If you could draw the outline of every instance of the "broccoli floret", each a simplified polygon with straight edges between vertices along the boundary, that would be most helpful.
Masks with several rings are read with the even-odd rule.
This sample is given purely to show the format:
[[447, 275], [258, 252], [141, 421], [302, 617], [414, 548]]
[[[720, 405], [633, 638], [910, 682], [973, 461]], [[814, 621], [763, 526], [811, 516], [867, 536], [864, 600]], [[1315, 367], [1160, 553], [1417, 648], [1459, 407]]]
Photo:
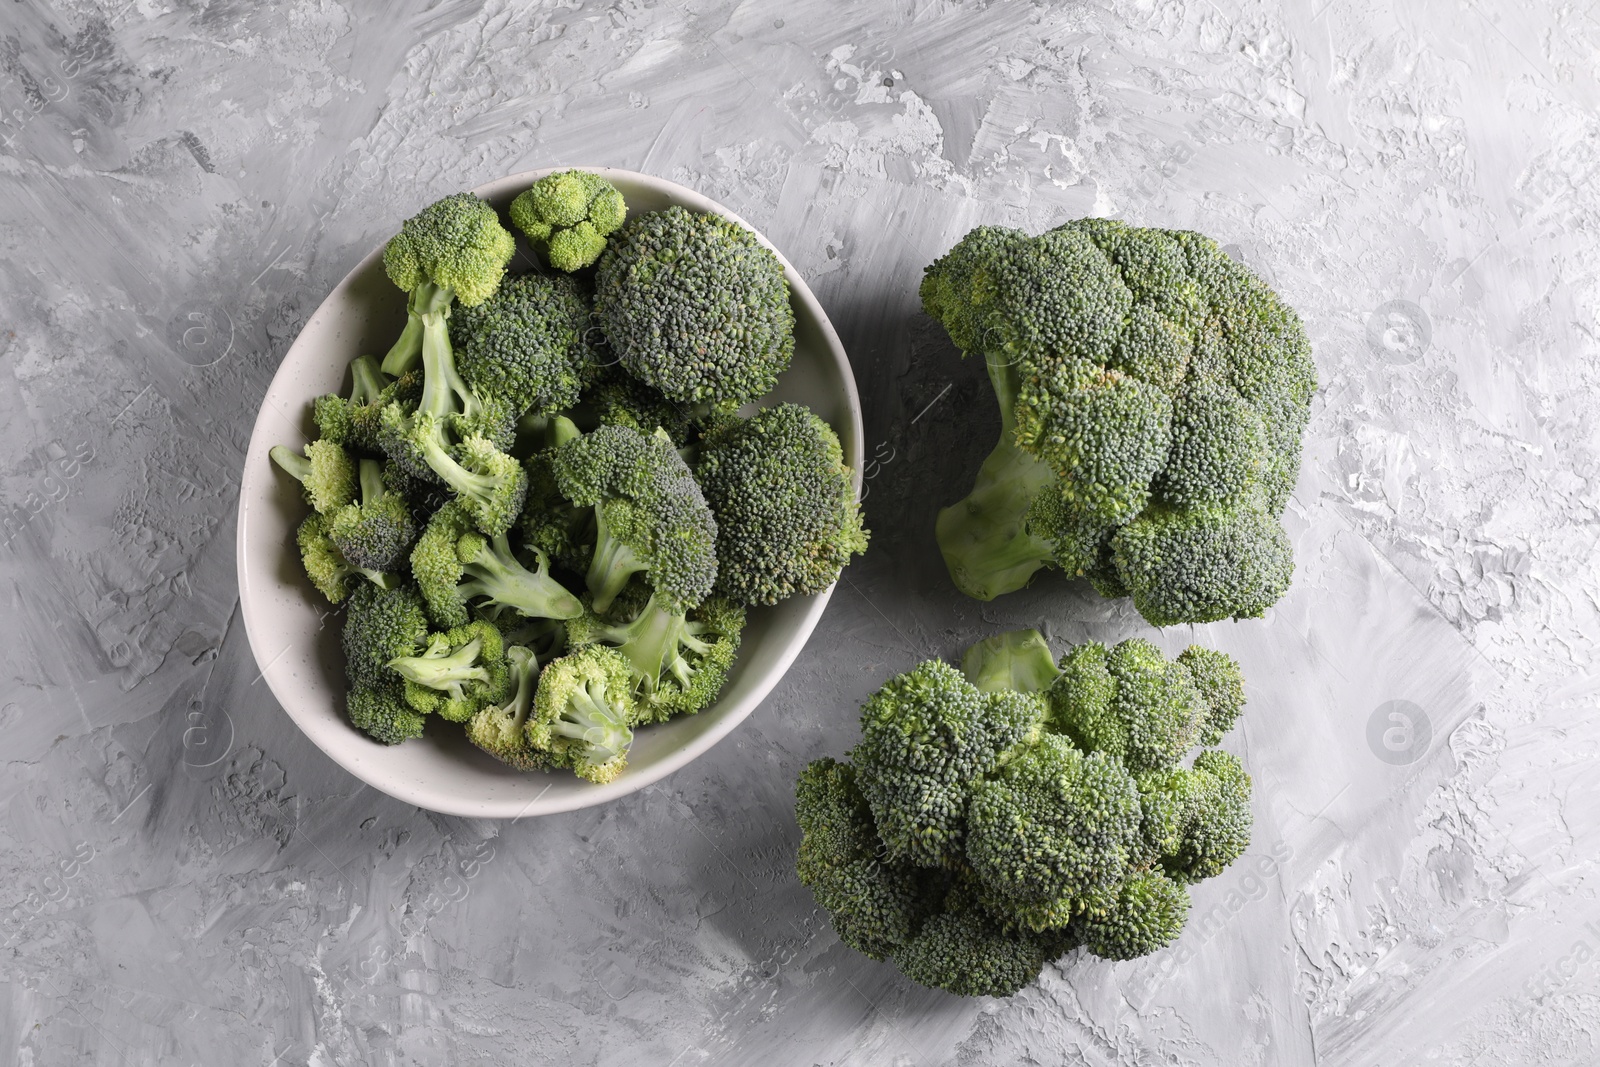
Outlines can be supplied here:
[[1108, 650], [1093, 641], [1073, 649], [1062, 660], [1063, 675], [1049, 691], [1052, 721], [1084, 751], [1103, 751], [1120, 759], [1134, 775], [1170, 766], [1195, 744], [1209, 709], [1186, 664], [1167, 660], [1156, 646], [1142, 639], [1129, 639]]
[[677, 446], [683, 447], [695, 437], [699, 422], [711, 412], [719, 413], [728, 407], [679, 402], [669, 399], [658, 390], [638, 380], [614, 364], [601, 369], [586, 389], [583, 399], [601, 424], [619, 424], [649, 435], [658, 429], [663, 429]]
[[583, 614], [583, 602], [549, 575], [548, 559], [536, 551], [536, 570], [528, 570], [515, 556], [505, 532], [488, 538], [475, 528], [467, 508], [455, 501], [434, 514], [411, 554], [411, 570], [427, 603], [429, 615], [442, 626], [460, 626], [467, 622], [469, 602], [482, 597], [489, 605], [509, 608], [529, 618], [570, 619]]
[[812, 762], [801, 774], [797, 787], [796, 817], [803, 834], [796, 862], [800, 881], [810, 888], [819, 905], [828, 910], [837, 933], [845, 943], [874, 959], [883, 960], [911, 938], [924, 918], [933, 910], [944, 879], [885, 861], [869, 808], [857, 787], [853, 767], [825, 758]]
[[510, 680], [501, 633], [489, 622], [477, 620], [444, 632], [430, 635], [425, 648], [419, 653], [400, 656], [389, 661], [388, 666], [403, 679], [403, 694], [405, 702], [420, 713], [437, 713], [447, 721], [466, 722], [483, 707], [503, 700], [509, 692]]
[[627, 754], [633, 739], [631, 726], [634, 716], [629, 663], [619, 652], [603, 646], [589, 645], [550, 662], [541, 673], [533, 707], [525, 732], [529, 745], [548, 766], [567, 766], [585, 780], [601, 784], [614, 780], [626, 767]]
[[319, 513], [327, 513], [348, 503], [355, 497], [357, 486], [357, 466], [343, 447], [326, 440], [317, 440], [307, 444], [300, 455], [285, 446], [273, 446], [269, 451], [269, 457], [274, 463], [301, 483], [306, 501]]
[[1061, 673], [1043, 636], [1035, 629], [1008, 632], [988, 638], [970, 647], [963, 656], [962, 673], [978, 689], [985, 692], [1012, 690], [1025, 693], [1039, 693], [1049, 690]]
[[330, 535], [332, 516], [313, 512], [298, 526], [296, 538], [304, 568], [314, 587], [332, 603], [341, 603], [349, 593], [349, 582], [358, 575], [381, 587], [390, 588], [400, 583], [395, 576], [376, 569], [357, 567], [344, 556]]
[[425, 718], [392, 692], [372, 689], [358, 688], [347, 692], [347, 716], [353, 725], [381, 743], [392, 745], [422, 735]]
[[770, 392], [792, 359], [794, 318], [781, 262], [748, 229], [716, 214], [697, 214], [675, 206], [633, 217], [615, 233], [599, 261], [596, 282], [596, 311], [606, 336], [628, 372], [675, 401], [746, 402]]
[[1253, 819], [1251, 809], [1251, 779], [1236, 756], [1212, 748], [1197, 755], [1180, 795], [1184, 802], [1183, 825], [1177, 850], [1161, 862], [1166, 873], [1175, 880], [1192, 884], [1219, 874], [1249, 847]]
[[1031, 983], [1048, 960], [1059, 956], [1072, 946], [1066, 935], [1054, 932], [1042, 936], [1031, 932], [1009, 930], [975, 904], [975, 893], [958, 886], [946, 901], [944, 910], [924, 923], [916, 935], [894, 952], [894, 963], [911, 980], [962, 996], [1010, 996]]
[[959, 672], [941, 661], [928, 661], [886, 683], [862, 708], [862, 739], [851, 753], [861, 791], [871, 809], [889, 860], [929, 867], [960, 867], [967, 806], [974, 783], [997, 765], [1003, 752], [1039, 731], [1043, 717], [1043, 703], [1035, 696], [1011, 692], [982, 693]]
[[447, 320], [454, 300], [468, 308], [482, 303], [495, 292], [515, 251], [515, 238], [503, 227], [495, 210], [477, 196], [466, 192], [445, 197], [404, 222], [400, 231], [385, 247], [384, 264], [390, 280], [409, 295], [407, 326], [382, 363], [383, 372], [396, 377], [413, 368], [419, 359], [425, 359], [430, 342], [448, 347]]
[[316, 398], [313, 404], [313, 416], [323, 439], [360, 453], [381, 453], [378, 429], [382, 408], [391, 401], [414, 404], [420, 392], [420, 375], [414, 372], [392, 381], [382, 374], [377, 360], [370, 356], [360, 356], [350, 364], [352, 387], [349, 395], [329, 394]]
[[600, 331], [593, 321], [591, 299], [583, 284], [567, 275], [527, 274], [508, 278], [493, 296], [476, 307], [459, 307], [448, 321], [457, 370], [467, 387], [480, 397], [499, 397], [514, 414], [549, 415], [575, 405], [584, 382], [601, 363], [594, 346]]
[[621, 226], [626, 216], [626, 205], [620, 192], [601, 176], [585, 171], [569, 170], [548, 175], [540, 179], [513, 200], [509, 212], [513, 224], [537, 246], [542, 247], [552, 267], [568, 273], [594, 264], [606, 246], [606, 237]]
[[717, 524], [718, 592], [747, 604], [774, 604], [790, 596], [816, 594], [833, 584], [850, 558], [866, 550], [868, 534], [863, 526], [850, 469], [844, 462], [839, 442], [832, 428], [801, 404], [784, 404], [757, 412], [751, 419], [724, 422], [702, 443], [696, 472]]
[[417, 525], [405, 500], [385, 486], [383, 474], [384, 463], [363, 458], [360, 462], [360, 502], [351, 502], [328, 514], [327, 534], [344, 558], [354, 566], [371, 571], [399, 571], [417, 537]]
[[1002, 436], [966, 500], [941, 512], [936, 533], [955, 582], [967, 593], [984, 600], [1023, 586], [1042, 565], [1087, 577], [1103, 596], [1131, 595], [1140, 614], [1157, 625], [1259, 616], [1284, 592], [1293, 569], [1290, 548], [1278, 520], [1298, 472], [1300, 440], [1317, 380], [1300, 320], [1266, 286], [1199, 233], [1136, 228], [1110, 220], [1078, 220], [1036, 237], [990, 227], [976, 229], [928, 270], [921, 289], [924, 305], [963, 350], [985, 356], [1002, 414]]
[[1216, 746], [1232, 727], [1242, 711], [1245, 701], [1243, 678], [1238, 663], [1226, 654], [1199, 646], [1190, 646], [1176, 659], [1189, 670], [1206, 706], [1206, 715], [1196, 742], [1202, 746]]
[[532, 707], [539, 676], [539, 660], [532, 649], [517, 644], [505, 648], [505, 657], [510, 678], [508, 699], [487, 705], [477, 712], [467, 724], [467, 736], [474, 744], [500, 761], [520, 770], [532, 770], [544, 765], [529, 743], [525, 729]]
[[1081, 924], [1084, 944], [1093, 955], [1112, 960], [1129, 960], [1144, 956], [1165, 946], [1177, 938], [1187, 918], [1190, 902], [1187, 890], [1158, 871], [1151, 871], [1131, 878], [1121, 885], [1106, 905], [1087, 914]]
[[1137, 842], [1141, 811], [1137, 785], [1119, 761], [1105, 752], [1080, 753], [1063, 737], [1049, 733], [974, 788], [968, 819], [967, 855], [992, 906], [1033, 931], [1063, 927], [1084, 910], [1089, 898], [1116, 885]]
[[488, 535], [503, 533], [518, 516], [528, 487], [525, 471], [516, 460], [498, 448], [489, 438], [475, 434], [465, 437], [454, 450], [449, 446], [445, 431], [446, 421], [420, 411], [408, 413], [397, 405], [390, 405], [383, 413], [382, 430], [387, 454], [411, 476], [420, 476], [419, 462], [443, 481], [467, 507], [475, 524]]
[[720, 598], [710, 598], [687, 612], [666, 607], [659, 593], [653, 593], [630, 622], [608, 622], [590, 612], [567, 623], [567, 640], [574, 647], [596, 644], [610, 646], [622, 654], [630, 668], [631, 690], [636, 700], [636, 724], [661, 722], [676, 716], [696, 713], [708, 706], [722, 690], [736, 656], [745, 619], [743, 606]]
[[716, 577], [716, 523], [698, 484], [666, 435], [644, 433], [611, 424], [560, 446], [550, 459], [560, 493], [576, 506], [595, 508], [596, 536], [586, 578], [596, 611], [604, 613], [634, 574], [645, 573], [669, 611], [695, 605], [711, 593]]
[[403, 585], [393, 589], [383, 589], [370, 583], [360, 583], [349, 599], [342, 637], [347, 676], [352, 690], [369, 690], [399, 696], [403, 680], [387, 666], [396, 657], [411, 655], [427, 641], [429, 629], [421, 596], [414, 585]]

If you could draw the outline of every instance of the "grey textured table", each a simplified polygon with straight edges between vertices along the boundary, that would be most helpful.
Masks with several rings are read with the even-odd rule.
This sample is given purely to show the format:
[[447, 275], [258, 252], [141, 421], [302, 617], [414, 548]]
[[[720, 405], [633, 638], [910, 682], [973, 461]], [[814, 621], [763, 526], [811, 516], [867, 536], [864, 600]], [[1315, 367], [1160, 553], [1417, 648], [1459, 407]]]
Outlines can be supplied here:
[[[1593, 1064], [1600, 1061], [1600, 720], [1596, 716], [1596, 291], [1600, 284], [1598, 13], [1587, 2], [1535, 11], [1509, 0], [1013, 3], [452, 3], [23, 0], [0, 7], [0, 271], [4, 646], [0, 798], [0, 1063], [25, 1065], [266, 1064]], [[360, 786], [302, 738], [257, 677], [238, 617], [233, 546], [236, 482], [255, 408], [296, 329], [349, 266], [431, 198], [524, 168], [588, 162], [644, 170], [702, 189], [760, 226], [808, 277], [846, 342], [866, 406], [871, 553], [847, 572], [811, 644], [770, 700], [707, 757], [625, 801], [571, 815], [501, 824], [435, 817]], [[919, 988], [840, 945], [793, 874], [792, 780], [805, 761], [853, 743], [858, 701], [891, 673], [1000, 629], [1039, 624], [1058, 642], [1151, 633], [1129, 609], [1056, 577], [988, 605], [962, 599], [947, 582], [931, 535], [935, 508], [960, 496], [998, 427], [985, 380], [917, 309], [919, 271], [974, 223], [1045, 227], [1089, 213], [1209, 232], [1277, 285], [1306, 319], [1321, 376], [1299, 488], [1287, 518], [1299, 560], [1296, 585], [1266, 620], [1161, 632], [1169, 650], [1200, 639], [1244, 661], [1252, 700], [1234, 740], [1258, 786], [1251, 853], [1197, 893], [1190, 927], [1176, 947], [1129, 965], [1071, 956], [1010, 1001], [965, 1001]]]

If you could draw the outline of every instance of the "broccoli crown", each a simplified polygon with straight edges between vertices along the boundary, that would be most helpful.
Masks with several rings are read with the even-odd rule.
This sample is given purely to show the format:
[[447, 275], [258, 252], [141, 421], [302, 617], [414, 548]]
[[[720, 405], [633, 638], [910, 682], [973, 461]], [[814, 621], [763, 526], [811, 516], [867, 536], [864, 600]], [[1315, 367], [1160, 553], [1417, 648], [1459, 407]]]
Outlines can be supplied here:
[[468, 738], [478, 747], [502, 762], [521, 770], [535, 769], [543, 765], [538, 755], [531, 747], [525, 729], [532, 707], [539, 676], [539, 661], [532, 649], [513, 644], [504, 650], [510, 680], [508, 686], [510, 693], [508, 699], [484, 705], [469, 721], [466, 730]]
[[1102, 751], [1119, 758], [1134, 775], [1171, 765], [1195, 744], [1209, 708], [1185, 663], [1167, 660], [1156, 646], [1142, 639], [1130, 639], [1110, 649], [1092, 642], [1078, 646], [1061, 659], [1063, 674], [1049, 692], [1052, 720], [1084, 751]]
[[1189, 910], [1186, 885], [1217, 874], [1248, 847], [1250, 826], [1250, 780], [1236, 756], [1208, 748], [1187, 768], [1178, 762], [1195, 738], [1238, 715], [1243, 690], [1236, 663], [1221, 653], [1195, 648], [1171, 662], [1145, 641], [1083, 645], [1063, 655], [1058, 672], [1037, 632], [1021, 631], [983, 641], [965, 657], [980, 685], [936, 660], [888, 681], [862, 708], [862, 736], [848, 764], [820, 758], [801, 773], [795, 810], [803, 834], [796, 869], [845, 942], [875, 959], [891, 959], [909, 978], [963, 995], [1009, 995], [1031, 982], [1046, 962], [1081, 944], [1103, 959], [1127, 960], [1155, 951], [1179, 936]]
[[409, 293], [426, 284], [451, 292], [463, 307], [472, 307], [488, 299], [498, 286], [515, 249], [515, 240], [501, 223], [495, 210], [474, 194], [465, 192], [444, 197], [403, 223], [400, 232], [389, 241], [384, 254], [385, 269], [395, 285]]
[[626, 216], [626, 205], [619, 191], [600, 175], [578, 170], [569, 170], [544, 176], [512, 201], [509, 214], [514, 225], [536, 244], [542, 246], [551, 265], [557, 269], [568, 272], [579, 270], [594, 263], [606, 246], [606, 237], [621, 226]]
[[886, 683], [862, 708], [862, 739], [851, 753], [861, 790], [872, 811], [889, 860], [931, 867], [960, 866], [966, 811], [974, 782], [997, 764], [1003, 752], [1037, 732], [1044, 713], [1038, 698], [1018, 693], [982, 693], [959, 672], [941, 661], [928, 661]]
[[745, 402], [770, 392], [794, 355], [794, 318], [781, 262], [748, 229], [716, 214], [698, 214], [677, 206], [632, 217], [612, 236], [599, 262], [596, 279], [596, 311], [607, 337], [627, 371], [673, 400]]
[[1203, 746], [1216, 746], [1232, 727], [1242, 711], [1245, 701], [1243, 677], [1238, 663], [1226, 654], [1199, 646], [1189, 646], [1176, 660], [1188, 669], [1206, 705], [1206, 710], [1197, 743]]
[[447, 721], [466, 722], [485, 706], [501, 701], [508, 695], [511, 681], [500, 631], [488, 621], [476, 620], [444, 632], [431, 634], [424, 649], [419, 653], [397, 656], [387, 665], [403, 679], [403, 696], [406, 703], [421, 713], [437, 713]]
[[849, 468], [844, 462], [838, 438], [830, 426], [802, 405], [787, 403], [757, 412], [751, 419], [722, 422], [703, 443], [696, 472], [717, 523], [718, 592], [748, 604], [774, 604], [788, 596], [818, 593], [834, 583], [850, 558], [865, 551], [868, 539]]
[[331, 441], [319, 439], [308, 443], [299, 455], [285, 446], [273, 446], [269, 451], [269, 458], [283, 470], [300, 482], [306, 500], [318, 513], [327, 513], [348, 503], [355, 498], [357, 490], [357, 466], [345, 450]]
[[619, 424], [649, 435], [658, 429], [664, 430], [676, 445], [682, 446], [691, 440], [701, 418], [701, 405], [670, 400], [658, 390], [640, 381], [613, 364], [600, 370], [583, 396], [601, 424]]
[[427, 641], [429, 630], [422, 597], [413, 584], [384, 589], [370, 583], [361, 583], [349, 598], [342, 637], [348, 679], [352, 690], [369, 690], [395, 695], [401, 691], [402, 679], [387, 665], [395, 658], [412, 654]]
[[313, 404], [313, 417], [322, 439], [362, 454], [379, 454], [382, 450], [379, 431], [382, 408], [392, 401], [414, 407], [420, 395], [422, 381], [420, 373], [410, 370], [392, 381], [382, 374], [377, 360], [370, 356], [362, 356], [351, 362], [352, 389], [349, 396], [329, 394], [316, 398]]
[[985, 692], [1012, 690], [1025, 693], [1037, 693], [1049, 690], [1061, 673], [1044, 638], [1038, 631], [1029, 629], [1009, 632], [988, 638], [970, 647], [962, 658], [962, 674], [978, 689]]
[[570, 767], [577, 775], [597, 784], [612, 781], [626, 768], [627, 754], [633, 739], [631, 724], [633, 716], [629, 662], [617, 651], [601, 645], [588, 645], [550, 662], [542, 671], [525, 733], [529, 744], [546, 766]]
[[964, 351], [982, 353], [989, 362], [1010, 443], [1049, 468], [1055, 484], [1018, 480], [1010, 472], [1026, 468], [1015, 455], [979, 475], [973, 508], [941, 519], [940, 540], [959, 585], [986, 598], [1021, 586], [1034, 572], [1002, 557], [987, 567], [972, 545], [990, 539], [995, 549], [1020, 547], [995, 534], [1025, 524], [1051, 546], [1051, 562], [1074, 575], [1094, 575], [1098, 591], [1132, 595], [1137, 609], [1156, 625], [1260, 616], [1286, 589], [1293, 561], [1278, 519], [1297, 478], [1301, 440], [1317, 378], [1299, 317], [1257, 278], [1198, 233], [1132, 227], [1110, 220], [1084, 218], [1037, 236], [981, 226], [929, 268], [922, 284], [923, 305]]
[[457, 371], [467, 386], [480, 396], [502, 398], [511, 412], [547, 415], [574, 406], [583, 384], [601, 362], [593, 343], [599, 331], [594, 325], [590, 296], [581, 282], [567, 275], [550, 276], [533, 273], [508, 278], [493, 296], [475, 307], [457, 309], [448, 320]]
[[392, 745], [422, 735], [425, 718], [392, 692], [374, 689], [356, 688], [348, 692], [346, 706], [347, 716], [352, 724], [378, 742]]
[[333, 510], [328, 517], [328, 536], [349, 563], [360, 568], [381, 571], [399, 570], [417, 537], [418, 527], [405, 499], [385, 486], [382, 462], [364, 458], [360, 463], [361, 499]]
[[597, 643], [617, 649], [629, 665], [631, 691], [635, 699], [635, 725], [659, 722], [681, 715], [698, 713], [713, 702], [724, 686], [738, 650], [746, 617], [742, 605], [714, 596], [687, 612], [667, 607], [654, 592], [627, 622], [610, 622], [590, 612], [567, 623], [567, 641], [575, 648]]
[[296, 530], [296, 539], [305, 572], [315, 588], [333, 604], [342, 603], [349, 593], [349, 580], [358, 573], [343, 556], [328, 535], [328, 516], [314, 512], [304, 519]]
[[716, 546], [717, 526], [698, 484], [665, 434], [646, 434], [618, 425], [605, 425], [556, 449], [550, 460], [560, 493], [578, 507], [594, 507], [598, 528], [586, 579], [597, 611], [604, 612], [633, 575], [643, 572], [671, 610], [697, 604], [712, 592], [717, 572]]
[[505, 532], [486, 538], [473, 524], [468, 507], [453, 501], [434, 515], [411, 553], [411, 570], [426, 601], [430, 617], [443, 626], [459, 626], [467, 623], [469, 603], [480, 599], [485, 605], [508, 608], [527, 618], [570, 619], [583, 613], [583, 603], [549, 574], [548, 559], [536, 550], [536, 569], [528, 570], [516, 557]]

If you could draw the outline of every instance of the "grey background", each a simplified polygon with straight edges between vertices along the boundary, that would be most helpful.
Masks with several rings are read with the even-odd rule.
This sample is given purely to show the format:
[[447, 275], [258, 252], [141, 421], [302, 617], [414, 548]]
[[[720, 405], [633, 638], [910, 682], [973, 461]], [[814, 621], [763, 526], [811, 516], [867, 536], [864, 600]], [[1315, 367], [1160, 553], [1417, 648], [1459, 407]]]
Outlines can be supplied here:
[[[1594, 1064], [1600, 1008], [1596, 675], [1596, 443], [1600, 23], [1587, 3], [1105, 0], [1088, 3], [450, 3], [22, 0], [1, 5], [0, 568], [5, 618], [0, 706], [0, 1062], [28, 1065], [241, 1064]], [[871, 553], [847, 572], [811, 644], [771, 698], [705, 758], [641, 793], [596, 810], [503, 824], [435, 817], [362, 787], [306, 743], [260, 682], [239, 622], [233, 564], [235, 488], [252, 417], [282, 353], [328, 289], [406, 216], [437, 196], [528, 167], [609, 163], [693, 185], [760, 226], [809, 280], [847, 343], [866, 408]], [[966, 1001], [921, 989], [840, 946], [793, 875], [792, 781], [805, 761], [852, 744], [858, 701], [888, 675], [1002, 628], [1039, 624], [1057, 643], [1149, 633], [1129, 609], [1055, 577], [988, 605], [954, 594], [931, 539], [935, 508], [960, 496], [998, 427], [980, 367], [962, 363], [914, 300], [921, 268], [979, 221], [1040, 228], [1089, 213], [1208, 232], [1269, 278], [1305, 316], [1322, 378], [1289, 525], [1299, 560], [1295, 587], [1266, 620], [1161, 632], [1169, 650], [1200, 640], [1244, 661], [1252, 701], [1231, 743], [1256, 777], [1256, 839], [1247, 857], [1196, 892], [1192, 925], [1174, 948], [1129, 965], [1071, 956], [1010, 1001]]]

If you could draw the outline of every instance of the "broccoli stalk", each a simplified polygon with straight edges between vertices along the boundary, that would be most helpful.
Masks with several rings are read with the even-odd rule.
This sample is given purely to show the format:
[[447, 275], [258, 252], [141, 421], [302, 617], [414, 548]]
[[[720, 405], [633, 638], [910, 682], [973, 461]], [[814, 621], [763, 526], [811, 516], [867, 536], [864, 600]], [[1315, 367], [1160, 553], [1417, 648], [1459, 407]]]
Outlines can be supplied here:
[[467, 620], [467, 603], [481, 597], [490, 605], [509, 608], [529, 618], [574, 619], [583, 613], [583, 603], [550, 575], [548, 558], [535, 548], [536, 568], [530, 571], [517, 560], [505, 532], [487, 538], [472, 526], [466, 506], [454, 501], [436, 512], [411, 554], [412, 571], [427, 602], [430, 614], [443, 625], [461, 625]]
[[1000, 404], [1001, 430], [999, 441], [980, 468], [971, 492], [957, 504], [941, 509], [936, 520], [936, 537], [953, 581], [962, 592], [981, 601], [1024, 587], [1039, 569], [1054, 563], [1054, 545], [1031, 530], [1028, 519], [1036, 497], [1056, 485], [1054, 470], [1017, 445], [1014, 405], [1018, 390], [1017, 366], [986, 358], [990, 380]]
[[467, 724], [467, 735], [474, 744], [500, 761], [520, 770], [531, 770], [540, 766], [540, 761], [528, 742], [525, 727], [532, 708], [539, 675], [538, 658], [531, 648], [516, 645], [506, 648], [506, 658], [514, 688], [509, 700], [485, 706]]
[[404, 680], [404, 701], [419, 712], [436, 712], [449, 721], [466, 722], [487, 704], [503, 699], [509, 687], [509, 678], [501, 634], [487, 622], [475, 621], [442, 633], [433, 634], [422, 653], [396, 657], [387, 664]]
[[1012, 690], [1027, 693], [1037, 693], [1049, 690], [1061, 673], [1043, 636], [1036, 629], [1010, 632], [985, 639], [969, 648], [962, 659], [962, 673], [978, 690], [985, 692]]

